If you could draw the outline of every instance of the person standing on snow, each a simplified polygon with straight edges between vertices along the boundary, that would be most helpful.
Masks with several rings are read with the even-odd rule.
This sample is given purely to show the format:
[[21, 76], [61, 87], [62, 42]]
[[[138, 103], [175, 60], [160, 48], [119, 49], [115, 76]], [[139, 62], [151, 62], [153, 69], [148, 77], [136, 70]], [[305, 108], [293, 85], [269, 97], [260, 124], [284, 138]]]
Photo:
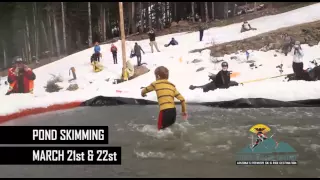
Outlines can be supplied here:
[[160, 52], [158, 48], [157, 44], [155, 40], [155, 35], [156, 37], [155, 32], [153, 28], [148, 32], [149, 39], [150, 41], [149, 45], [150, 43], [151, 49], [152, 54], [153, 52], [153, 47], [154, 45], [156, 49], [159, 53]]
[[199, 27], [199, 31], [200, 41], [202, 41], [205, 27], [204, 26], [201, 22], [201, 19], [199, 19], [200, 23]]
[[114, 65], [115, 64], [117, 64], [117, 47], [113, 44], [111, 44], [111, 46], [110, 50], [113, 56]]
[[285, 56], [287, 56], [287, 54], [291, 51], [294, 44], [294, 42], [293, 38], [286, 33], [284, 35], [284, 40], [282, 48], [282, 52], [286, 55]]
[[96, 61], [100, 62], [100, 57], [102, 57], [101, 52], [100, 54], [101, 49], [98, 42], [95, 42], [94, 51], [95, 57], [97, 58]]
[[15, 61], [15, 65], [11, 68], [8, 71], [8, 77], [7, 82], [10, 84], [8, 92], [5, 94], [8, 95], [14, 93], [32, 93], [33, 91], [33, 82], [36, 78], [36, 76], [33, 72], [23, 61], [21, 57], [17, 57]]
[[140, 45], [136, 44], [138, 43], [136, 41], [134, 48], [134, 53], [137, 58], [137, 65], [140, 66], [141, 66], [141, 50], [145, 55], [145, 53], [142, 49]]
[[293, 62], [292, 66], [295, 77], [296, 80], [300, 80], [304, 79], [304, 74], [303, 65], [304, 67], [303, 58], [304, 54], [303, 53], [300, 42], [298, 41], [296, 41], [294, 47], [293, 47], [294, 49]]
[[300, 80], [303, 79], [303, 72], [304, 74], [303, 65], [303, 52], [299, 41], [296, 41], [294, 47], [293, 63], [292, 66], [293, 70], [296, 80]]

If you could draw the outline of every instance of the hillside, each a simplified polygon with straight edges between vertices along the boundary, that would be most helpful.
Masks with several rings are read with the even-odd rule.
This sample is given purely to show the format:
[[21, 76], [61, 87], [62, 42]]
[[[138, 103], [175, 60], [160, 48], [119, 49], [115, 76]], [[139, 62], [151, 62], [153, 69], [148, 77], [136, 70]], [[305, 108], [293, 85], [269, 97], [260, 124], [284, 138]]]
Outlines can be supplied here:
[[[283, 28], [256, 36], [248, 38], [243, 40], [235, 41], [219, 44], [213, 46], [200, 49], [196, 49], [189, 52], [193, 53], [196, 52], [200, 52], [205, 49], [211, 50], [211, 55], [215, 57], [224, 56], [222, 55], [235, 53], [239, 51], [254, 50], [259, 50], [261, 49], [265, 51], [268, 50], [273, 50], [281, 48], [282, 40], [281, 38], [284, 33], [286, 33], [294, 39], [301, 42], [303, 44], [308, 44], [309, 46], [313, 46], [318, 44], [320, 40], [320, 21], [315, 22], [301, 24], [285, 28]], [[254, 24], [251, 25], [254, 26]]]
[[[269, 7], [263, 10], [255, 12], [229, 18], [221, 20], [216, 19], [215, 21], [208, 22], [207, 25], [208, 28], [226, 26], [231, 24], [243, 22], [245, 20], [249, 21], [250, 20], [265, 16], [274, 15], [287, 12], [293, 10], [306, 6], [313, 4], [315, 3], [313, 2], [301, 2], [301, 3], [289, 5], [290, 6], [270, 7]], [[157, 32], [157, 36], [161, 36], [169, 34], [184, 32], [193, 32], [198, 30], [199, 23], [194, 23], [185, 21], [182, 21], [178, 22], [173, 22], [171, 27], [162, 30]], [[148, 37], [148, 36], [145, 32], [144, 34], [130, 35], [129, 37], [125, 38], [130, 41], [137, 41], [145, 39], [149, 38]]]
[[[242, 98], [264, 98], [281, 101], [294, 101], [320, 98], [320, 81], [314, 82], [297, 81], [283, 82], [284, 77], [274, 78], [267, 78], [280, 75], [276, 66], [281, 63], [285, 74], [292, 73], [292, 52], [286, 56], [279, 53], [274, 57], [275, 51], [255, 51], [251, 53], [249, 61], [257, 63], [258, 68], [252, 68], [244, 53], [237, 54], [237, 59], [221, 57], [229, 63], [230, 70], [237, 72], [238, 76], [232, 78], [233, 81], [244, 82], [262, 78], [264, 80], [247, 83], [243, 86], [234, 87], [227, 89], [219, 89], [205, 93], [200, 89], [190, 90], [190, 85], [202, 85], [208, 83], [208, 73], [217, 73], [220, 69], [220, 64], [210, 57], [211, 50], [205, 50], [200, 53], [188, 53], [194, 49], [199, 49], [211, 46], [210, 42], [213, 37], [215, 44], [233, 42], [250, 38], [283, 28], [287, 28], [305, 23], [320, 21], [319, 3], [285, 13], [257, 18], [250, 21], [258, 30], [246, 33], [239, 33], [241, 22], [221, 27], [206, 29], [204, 41], [199, 42], [199, 33], [179, 33], [156, 37], [160, 52], [151, 53], [148, 39], [137, 42], [145, 52], [142, 56], [142, 61], [150, 71], [150, 72], [136, 78], [123, 83], [113, 84], [113, 80], [121, 76], [122, 63], [113, 64], [110, 52], [110, 44], [101, 45], [101, 52], [103, 56], [101, 64], [105, 67], [103, 71], [95, 73], [91, 67], [89, 58], [93, 51], [92, 47], [42, 67], [34, 70], [37, 76], [34, 87], [34, 94], [14, 94], [7, 96], [3, 95], [9, 90], [7, 85], [0, 85], [0, 99], [6, 103], [0, 109], [0, 115], [10, 114], [24, 109], [42, 107], [50, 105], [84, 101], [99, 96], [141, 98], [141, 87], [145, 87], [155, 79], [153, 71], [158, 66], [166, 66], [170, 72], [170, 81], [175, 84], [180, 93], [187, 99], [188, 103], [197, 103], [230, 101]], [[52, 74], [61, 76], [62, 81], [57, 84], [62, 88], [59, 92], [49, 93], [44, 88], [52, 77]], [[305, 54], [306, 66], [308, 61], [319, 57], [319, 45], [311, 47], [302, 44]], [[71, 78], [69, 74], [70, 67], [75, 67], [77, 75], [77, 81], [69, 82]], [[173, 35], [180, 45], [163, 47]], [[136, 41], [126, 41], [126, 53], [130, 51]], [[151, 93], [142, 99], [153, 101], [157, 100], [155, 93]], [[69, 91], [68, 87], [75, 82], [78, 86], [77, 91]], [[116, 41], [114, 45], [121, 47], [121, 41]], [[117, 58], [122, 59], [121, 48]], [[136, 65], [136, 57], [131, 60]], [[204, 70], [199, 71], [200, 67]]]
[[[276, 6], [252, 13], [246, 14], [239, 16], [237, 16], [223, 20], [216, 20], [212, 22], [207, 23], [207, 27], [209, 28], [214, 27], [220, 27], [228, 25], [235, 23], [243, 22], [245, 20], [250, 20], [264, 16], [273, 15], [286, 12], [309, 5], [315, 3], [313, 2], [302, 2], [300, 3], [294, 4], [287, 6], [282, 6], [278, 7]], [[163, 29], [163, 30], [157, 32], [157, 36], [161, 36], [175, 33], [184, 32], [188, 32], [190, 33], [196, 31], [199, 24], [185, 21], [182, 21], [179, 23], [174, 22], [172, 27]], [[40, 59], [38, 64], [34, 62], [28, 65], [34, 69], [63, 58], [63, 56], [59, 58], [58, 57], [54, 57], [50, 59], [48, 58], [44, 58]], [[143, 40], [148, 38], [147, 34], [143, 33], [145, 34], [131, 35], [126, 38], [126, 39], [130, 41], [136, 41]], [[103, 44], [114, 42], [115, 42], [120, 39], [118, 38], [113, 38], [115, 39], [111, 39], [106, 42], [102, 43]], [[1, 70], [0, 73], [0, 77], [6, 76], [7, 74], [7, 70]]]

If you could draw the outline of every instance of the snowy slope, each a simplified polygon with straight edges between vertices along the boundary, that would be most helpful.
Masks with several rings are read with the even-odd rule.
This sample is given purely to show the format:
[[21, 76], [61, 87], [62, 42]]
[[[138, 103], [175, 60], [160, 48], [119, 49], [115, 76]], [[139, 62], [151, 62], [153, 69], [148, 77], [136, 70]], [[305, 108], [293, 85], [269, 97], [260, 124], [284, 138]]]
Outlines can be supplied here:
[[[320, 20], [320, 3], [285, 13], [256, 19], [250, 21], [251, 25], [259, 30], [242, 33], [240, 33], [241, 23], [234, 24], [222, 27], [214, 28], [205, 31], [204, 42], [199, 42], [198, 37], [198, 32], [190, 33], [180, 33], [157, 37], [157, 42], [161, 52], [151, 53], [148, 40], [143, 40], [138, 42], [146, 53], [142, 58], [142, 61], [148, 63], [148, 67], [152, 70], [147, 74], [130, 81], [113, 86], [112, 81], [107, 82], [106, 78], [119, 78], [121, 71], [121, 44], [119, 40], [115, 45], [119, 48], [118, 56], [119, 64], [114, 66], [112, 56], [109, 51], [110, 44], [102, 45], [101, 47], [103, 56], [102, 63], [105, 67], [104, 71], [97, 73], [93, 73], [90, 63], [90, 57], [93, 52], [93, 48], [88, 49], [69, 56], [55, 62], [34, 70], [37, 76], [33, 95], [27, 94], [16, 94], [8, 96], [3, 96], [9, 87], [0, 86], [0, 101], [6, 103], [1, 103], [0, 108], [0, 115], [11, 113], [28, 108], [48, 106], [52, 104], [68, 102], [78, 100], [83, 101], [98, 95], [111, 96], [119, 96], [140, 98], [140, 87], [148, 85], [154, 80], [153, 70], [158, 66], [163, 65], [169, 68], [170, 72], [170, 81], [177, 85], [178, 90], [182, 93], [189, 102], [198, 102], [231, 100], [239, 98], [260, 97], [287, 101], [294, 100], [320, 98], [320, 82], [282, 82], [284, 78], [280, 78], [253, 83], [248, 84], [244, 86], [235, 87], [225, 90], [218, 90], [204, 94], [199, 90], [190, 91], [188, 88], [190, 84], [196, 85], [200, 85], [208, 82], [208, 71], [213, 72], [217, 72], [220, 68], [220, 63], [215, 65], [211, 61], [208, 50], [198, 53], [189, 54], [188, 52], [196, 48], [202, 48], [210, 45], [212, 40], [217, 44], [246, 38], [270, 31], [303, 23]], [[250, 60], [254, 60], [258, 65], [262, 64], [262, 66], [253, 70], [249, 68], [249, 64], [245, 62], [245, 55], [242, 53], [237, 54], [239, 60], [231, 60], [229, 55], [219, 58], [229, 62], [230, 69], [242, 74], [234, 79], [239, 82], [249, 80], [277, 75], [279, 75], [279, 71], [274, 67], [281, 63], [285, 64], [284, 73], [291, 73], [292, 53], [286, 57], [273, 51], [267, 52], [255, 51], [251, 53]], [[65, 88], [68, 86], [69, 72], [70, 67], [75, 67], [76, 69], [80, 90], [73, 92], [63, 90], [57, 93], [46, 93], [43, 87], [51, 76], [50, 74], [60, 75], [64, 78], [64, 82], [59, 84]], [[304, 45], [302, 47], [305, 53], [305, 58], [306, 63], [310, 60], [320, 57], [319, 46], [309, 47]], [[172, 36], [179, 42], [179, 46], [164, 48], [164, 44], [168, 43]], [[135, 42], [127, 41], [126, 54], [129, 54]], [[156, 100], [155, 94], [151, 93], [145, 98], [151, 100]], [[195, 59], [201, 59], [202, 62], [195, 64], [189, 62]], [[199, 67], [206, 67], [205, 71], [195, 72]], [[121, 90], [125, 92], [117, 93], [116, 90]], [[182, 62], [178, 61], [181, 57]], [[133, 59], [134, 64], [137, 61]], [[273, 56], [277, 53], [277, 57]]]

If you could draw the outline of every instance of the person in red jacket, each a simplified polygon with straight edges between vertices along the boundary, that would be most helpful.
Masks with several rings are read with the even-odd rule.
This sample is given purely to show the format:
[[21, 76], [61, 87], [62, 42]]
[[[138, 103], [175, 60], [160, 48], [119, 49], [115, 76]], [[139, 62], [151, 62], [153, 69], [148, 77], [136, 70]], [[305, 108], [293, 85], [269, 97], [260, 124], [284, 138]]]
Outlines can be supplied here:
[[33, 82], [36, 78], [36, 76], [33, 72], [23, 61], [21, 57], [17, 57], [15, 61], [15, 63], [13, 67], [8, 70], [8, 80], [7, 80], [10, 85], [8, 92], [5, 94], [8, 95], [12, 93], [32, 93], [33, 91]]
[[112, 52], [114, 64], [117, 64], [117, 47], [113, 44], [111, 44], [111, 48], [110, 51]]

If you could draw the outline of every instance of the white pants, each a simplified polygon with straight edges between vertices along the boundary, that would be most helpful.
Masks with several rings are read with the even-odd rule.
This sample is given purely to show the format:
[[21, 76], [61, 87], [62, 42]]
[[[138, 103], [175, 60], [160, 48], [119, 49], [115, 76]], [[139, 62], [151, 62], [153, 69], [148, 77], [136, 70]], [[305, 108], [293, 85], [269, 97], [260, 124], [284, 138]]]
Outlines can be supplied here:
[[154, 45], [156, 49], [159, 53], [160, 52], [157, 45], [156, 41], [150, 41], [149, 45], [151, 46], [151, 51], [153, 54], [153, 47]]

